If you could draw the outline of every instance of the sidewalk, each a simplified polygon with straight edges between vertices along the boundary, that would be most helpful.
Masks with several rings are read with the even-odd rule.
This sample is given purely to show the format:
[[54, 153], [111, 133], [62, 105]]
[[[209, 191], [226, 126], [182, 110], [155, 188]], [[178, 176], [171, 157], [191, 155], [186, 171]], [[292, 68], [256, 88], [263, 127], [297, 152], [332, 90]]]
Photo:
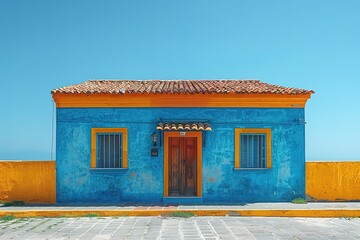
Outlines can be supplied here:
[[149, 204], [140, 204], [128, 203], [109, 205], [57, 205], [39, 206], [32, 205], [5, 207], [0, 207], [0, 217], [6, 215], [13, 215], [17, 217], [77, 217], [93, 215], [100, 216], [155, 216], [164, 215], [175, 212], [190, 212], [198, 216], [240, 216], [297, 217], [360, 217], [360, 202], [312, 202], [305, 204], [281, 203], [256, 203], [240, 204], [218, 205], [185, 205]]

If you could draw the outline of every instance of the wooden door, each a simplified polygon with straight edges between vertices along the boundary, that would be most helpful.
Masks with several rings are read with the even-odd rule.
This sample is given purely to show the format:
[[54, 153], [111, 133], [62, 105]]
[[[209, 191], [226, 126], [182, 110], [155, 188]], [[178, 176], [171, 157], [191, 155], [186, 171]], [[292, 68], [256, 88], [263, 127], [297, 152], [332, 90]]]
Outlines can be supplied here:
[[168, 171], [169, 177], [168, 176], [169, 184], [169, 196], [197, 196], [196, 186], [197, 180], [197, 141], [196, 137], [169, 137], [169, 158], [169, 167]]

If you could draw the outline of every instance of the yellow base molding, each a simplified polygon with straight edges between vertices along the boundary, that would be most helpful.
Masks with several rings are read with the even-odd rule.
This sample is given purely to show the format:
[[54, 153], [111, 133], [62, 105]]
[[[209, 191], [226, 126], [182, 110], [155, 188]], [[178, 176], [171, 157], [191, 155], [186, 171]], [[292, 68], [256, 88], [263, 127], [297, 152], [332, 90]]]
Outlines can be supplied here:
[[314, 217], [318, 218], [345, 217], [360, 217], [360, 209], [309, 209], [273, 210], [258, 210], [253, 210], [7, 210], [0, 210], [0, 217], [8, 215], [12, 215], [17, 218], [40, 217], [85, 217], [94, 216], [98, 217], [141, 216], [157, 216], [166, 215], [180, 211], [183, 212], [192, 213], [196, 216], [244, 216], [279, 217]]

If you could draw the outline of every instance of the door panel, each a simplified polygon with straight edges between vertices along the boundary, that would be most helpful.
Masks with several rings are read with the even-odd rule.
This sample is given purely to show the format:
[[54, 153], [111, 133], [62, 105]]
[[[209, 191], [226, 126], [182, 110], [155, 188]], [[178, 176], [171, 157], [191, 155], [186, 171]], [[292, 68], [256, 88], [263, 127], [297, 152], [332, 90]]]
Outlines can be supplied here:
[[183, 147], [184, 147], [183, 151], [184, 173], [184, 177], [185, 187], [183, 193], [186, 195], [192, 196], [196, 195], [196, 162], [197, 164], [196, 157], [196, 138], [183, 138], [184, 143]]
[[170, 137], [169, 140], [169, 181], [169, 196], [196, 196], [196, 192], [197, 160], [197, 142], [196, 138], [192, 137]]
[[180, 177], [179, 179], [180, 171], [180, 138], [169, 138], [169, 172], [168, 170], [169, 176], [169, 193], [171, 193], [175, 196], [180, 194]]

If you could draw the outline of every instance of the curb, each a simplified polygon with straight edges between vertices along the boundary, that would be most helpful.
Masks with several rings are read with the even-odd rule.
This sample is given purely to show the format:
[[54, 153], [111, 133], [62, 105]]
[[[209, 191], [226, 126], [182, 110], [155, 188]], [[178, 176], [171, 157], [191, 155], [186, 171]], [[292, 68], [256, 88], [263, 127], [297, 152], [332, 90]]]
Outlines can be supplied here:
[[34, 217], [90, 217], [87, 215], [94, 215], [97, 217], [123, 217], [158, 216], [170, 214], [176, 212], [183, 212], [192, 213], [196, 216], [222, 216], [267, 217], [314, 217], [319, 218], [356, 217], [360, 217], [360, 209], [300, 209], [282, 210], [278, 209], [272, 210], [255, 209], [247, 210], [97, 210], [92, 210], [7, 210], [0, 210], [0, 217], [8, 215], [12, 215], [15, 217], [23, 218]]

